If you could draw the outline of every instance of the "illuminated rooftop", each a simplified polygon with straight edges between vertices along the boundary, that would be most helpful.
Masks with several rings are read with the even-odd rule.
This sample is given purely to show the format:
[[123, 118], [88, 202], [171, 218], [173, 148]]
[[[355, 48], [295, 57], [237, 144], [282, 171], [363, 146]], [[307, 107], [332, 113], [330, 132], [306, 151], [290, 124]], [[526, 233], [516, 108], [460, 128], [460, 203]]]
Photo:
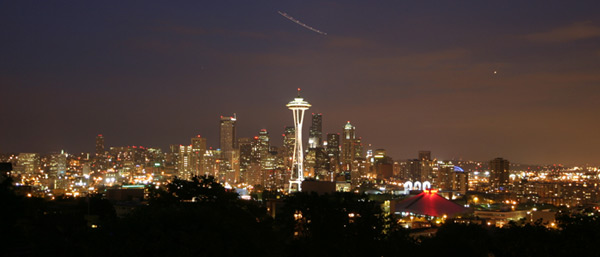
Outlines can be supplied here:
[[300, 88], [298, 88], [298, 95], [293, 101], [289, 102], [286, 106], [290, 109], [298, 109], [305, 110], [312, 106], [300, 96]]

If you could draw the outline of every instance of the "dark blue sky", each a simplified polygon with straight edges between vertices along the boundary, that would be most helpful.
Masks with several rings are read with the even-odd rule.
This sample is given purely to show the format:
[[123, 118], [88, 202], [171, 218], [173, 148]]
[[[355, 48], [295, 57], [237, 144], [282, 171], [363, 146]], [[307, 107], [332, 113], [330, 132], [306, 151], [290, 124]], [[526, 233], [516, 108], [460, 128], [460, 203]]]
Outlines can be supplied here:
[[[431, 150], [436, 157], [487, 160], [500, 156], [515, 162], [530, 163], [600, 163], [599, 108], [600, 83], [600, 2], [596, 1], [380, 1], [129, 1], [20, 1], [0, 1], [0, 73], [1, 101], [0, 152], [46, 152], [59, 150], [92, 152], [95, 134], [104, 133], [108, 146], [135, 145], [166, 147], [170, 144], [186, 144], [193, 135], [200, 134], [208, 138], [210, 146], [218, 146], [218, 116], [238, 113], [238, 136], [253, 136], [262, 128], [269, 129], [277, 146], [284, 126], [293, 124], [291, 114], [285, 107], [299, 86], [313, 107], [310, 111], [323, 113], [324, 133], [341, 132], [346, 120], [351, 120], [365, 143], [375, 148], [385, 148], [395, 159], [414, 158], [418, 150]], [[278, 9], [328, 34], [324, 36], [297, 25], [278, 14]]]

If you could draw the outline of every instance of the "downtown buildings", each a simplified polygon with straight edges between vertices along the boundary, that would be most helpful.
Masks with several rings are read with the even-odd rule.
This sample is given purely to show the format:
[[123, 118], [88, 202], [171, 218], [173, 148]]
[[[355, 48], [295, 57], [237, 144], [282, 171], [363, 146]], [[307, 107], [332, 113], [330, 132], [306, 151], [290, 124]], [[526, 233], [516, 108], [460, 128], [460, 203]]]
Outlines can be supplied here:
[[[485, 162], [473, 162], [450, 160], [439, 160], [433, 157], [431, 151], [418, 151], [415, 159], [393, 159], [385, 149], [364, 145], [356, 127], [349, 121], [339, 125], [338, 131], [323, 132], [323, 123], [327, 118], [326, 114], [312, 113], [306, 117], [308, 128], [308, 137], [302, 142], [296, 142], [302, 137], [296, 125], [286, 124], [280, 132], [257, 129], [253, 137], [237, 137], [238, 116], [220, 116], [218, 124], [218, 147], [210, 147], [206, 138], [199, 135], [193, 136], [184, 144], [172, 144], [168, 151], [157, 148], [140, 146], [107, 146], [104, 135], [96, 135], [94, 154], [57, 152], [48, 154], [24, 153], [4, 156], [0, 161], [13, 162], [13, 173], [20, 185], [39, 187], [44, 192], [77, 194], [120, 185], [161, 185], [175, 178], [190, 179], [194, 176], [206, 175], [215, 177], [217, 181], [232, 187], [287, 192], [292, 183], [300, 184], [304, 180], [335, 182], [337, 190], [357, 192], [378, 191], [382, 193], [403, 194], [415, 189], [437, 189], [450, 198], [465, 197], [472, 192], [484, 192], [512, 202], [531, 202], [573, 206], [589, 204], [598, 200], [600, 179], [596, 171], [579, 169], [575, 170], [561, 169], [541, 170], [533, 172], [514, 165], [501, 157]], [[282, 133], [282, 146], [273, 145], [273, 136]]]

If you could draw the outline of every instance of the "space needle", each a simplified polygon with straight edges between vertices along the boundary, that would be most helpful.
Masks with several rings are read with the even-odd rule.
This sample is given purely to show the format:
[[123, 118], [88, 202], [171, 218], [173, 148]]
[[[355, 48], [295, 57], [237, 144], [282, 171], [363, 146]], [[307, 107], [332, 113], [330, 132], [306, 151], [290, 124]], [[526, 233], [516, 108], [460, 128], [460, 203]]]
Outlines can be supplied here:
[[302, 135], [302, 126], [305, 110], [308, 110], [311, 105], [300, 96], [300, 88], [298, 88], [298, 93], [297, 97], [286, 105], [293, 112], [293, 116], [295, 129], [295, 138], [294, 151], [292, 161], [292, 172], [289, 183], [289, 192], [301, 192], [301, 187], [302, 181], [304, 180], [303, 173], [303, 158]]

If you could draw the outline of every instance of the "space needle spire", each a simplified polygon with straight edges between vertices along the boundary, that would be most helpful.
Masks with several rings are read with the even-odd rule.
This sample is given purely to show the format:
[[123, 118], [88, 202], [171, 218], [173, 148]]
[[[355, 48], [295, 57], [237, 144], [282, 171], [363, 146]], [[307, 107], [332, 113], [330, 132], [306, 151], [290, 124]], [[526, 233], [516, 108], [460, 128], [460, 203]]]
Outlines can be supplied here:
[[309, 109], [312, 106], [300, 96], [300, 88], [298, 88], [298, 93], [297, 97], [286, 105], [293, 112], [293, 116], [295, 129], [295, 138], [294, 151], [292, 161], [292, 175], [289, 182], [289, 192], [301, 192], [301, 185], [304, 178], [303, 162], [304, 160], [303, 156], [302, 137], [302, 125], [305, 111]]

